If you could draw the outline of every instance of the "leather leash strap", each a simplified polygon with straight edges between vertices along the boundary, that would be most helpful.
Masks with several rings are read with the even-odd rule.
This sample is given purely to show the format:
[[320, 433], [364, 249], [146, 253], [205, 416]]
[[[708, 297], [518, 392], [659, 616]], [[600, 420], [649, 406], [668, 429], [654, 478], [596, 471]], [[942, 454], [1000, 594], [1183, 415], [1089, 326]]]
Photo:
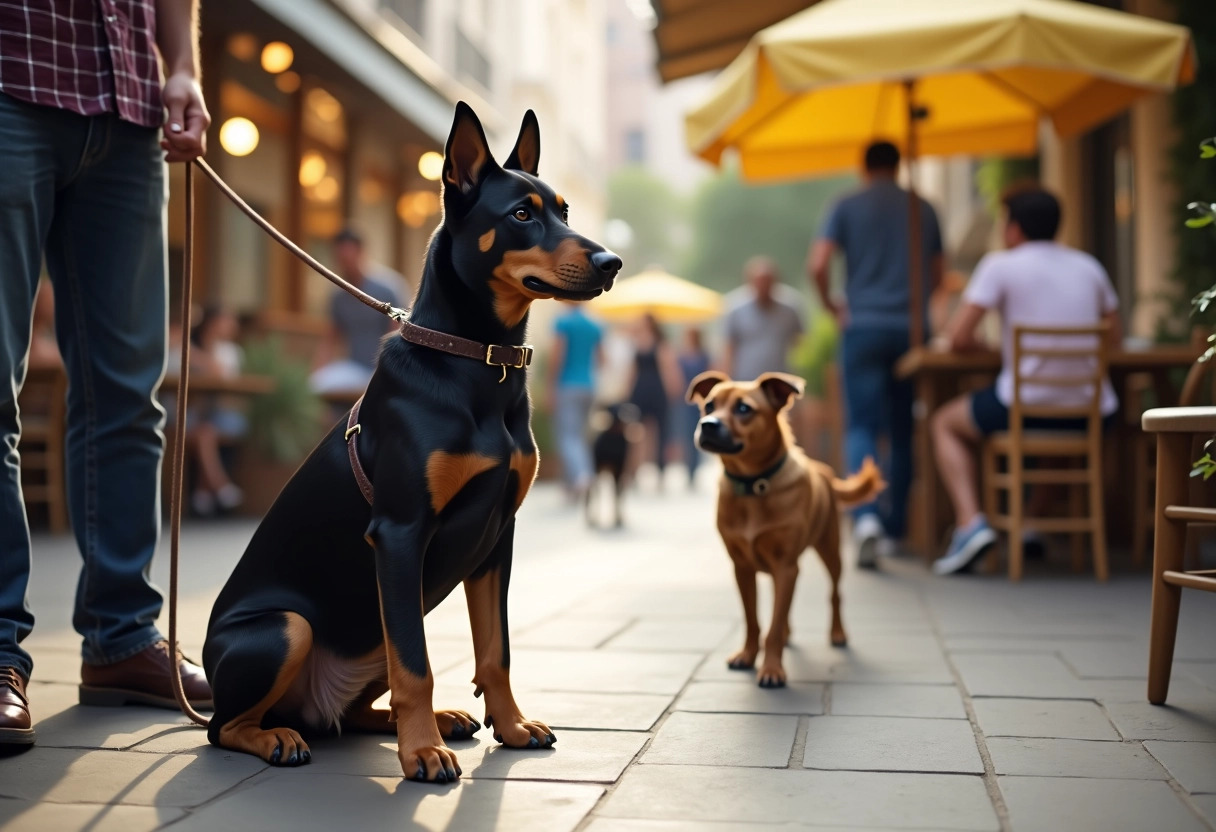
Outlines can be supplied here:
[[363, 398], [362, 395], [353, 406], [348, 417], [347, 428], [344, 434], [348, 449], [348, 454], [352, 470], [360, 490], [369, 505], [373, 503], [374, 489], [358, 457], [356, 438], [361, 432], [361, 425], [359, 421], [359, 413]]

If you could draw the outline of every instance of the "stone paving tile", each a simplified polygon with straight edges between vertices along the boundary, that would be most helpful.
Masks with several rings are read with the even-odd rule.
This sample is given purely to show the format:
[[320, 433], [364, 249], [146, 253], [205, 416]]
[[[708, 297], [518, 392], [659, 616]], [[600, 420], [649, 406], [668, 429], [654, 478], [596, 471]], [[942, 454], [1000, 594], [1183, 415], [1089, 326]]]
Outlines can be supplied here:
[[891, 832], [902, 827], [825, 826], [817, 824], [783, 824], [779, 825], [736, 821], [727, 822], [697, 821], [667, 821], [619, 818], [596, 818], [584, 829], [588, 832], [779, 832], [783, 830], [806, 830], [816, 832]]
[[[828, 681], [947, 684], [953, 683], [953, 676], [935, 640], [930, 637], [876, 637], [871, 640], [854, 639], [847, 648], [833, 648], [825, 642], [808, 644], [796, 641], [783, 652], [783, 665], [791, 682], [824, 682]], [[736, 681], [745, 680], [754, 683], [754, 679], [747, 674], [729, 669], [725, 662], [739, 645], [731, 644], [730, 649], [714, 652], [697, 671], [694, 678], [701, 680]]]
[[1074, 777], [1108, 779], [1164, 780], [1170, 779], [1164, 768], [1138, 743], [1127, 743], [1084, 740], [1010, 737], [985, 740], [997, 774], [1056, 777]]
[[882, 771], [982, 773], [983, 767], [970, 723], [962, 720], [883, 717], [860, 717], [828, 716], [812, 718], [808, 727], [804, 763], [808, 768]]
[[[702, 653], [659, 653], [612, 651], [543, 650], [524, 648], [511, 650], [511, 682], [516, 693], [531, 690], [567, 690], [606, 693], [632, 693], [677, 694], [703, 657]], [[471, 660], [436, 677], [436, 684], [465, 683], [472, 678], [473, 668]]]
[[1177, 662], [1173, 665], [1175, 669], [1171, 684], [1181, 675], [1191, 679], [1211, 690], [1216, 692], [1216, 662]]
[[58, 683], [32, 683], [28, 689], [39, 747], [58, 747], [123, 749], [178, 726], [192, 724], [186, 717], [171, 710], [140, 707], [108, 708], [79, 706], [77, 686]]
[[35, 664], [31, 683], [60, 683], [75, 686], [80, 683], [81, 656], [78, 636], [74, 645], [69, 647], [44, 648], [30, 651]]
[[702, 766], [640, 766], [628, 770], [615, 792], [596, 811], [602, 817], [674, 820], [686, 822], [797, 824], [812, 819], [823, 826], [898, 827], [940, 830], [998, 830], [997, 819], [981, 778], [972, 776], [867, 772], [736, 769]]
[[511, 647], [534, 647], [544, 649], [595, 649], [629, 625], [631, 619], [619, 616], [600, 618], [586, 618], [563, 615], [511, 634]]
[[7, 832], [127, 832], [150, 832], [183, 816], [184, 810], [166, 807], [118, 806], [102, 804], [59, 804], [3, 799], [0, 803], [0, 828]]
[[1172, 832], [1199, 832], [1205, 828], [1166, 783], [1158, 781], [1104, 780], [1077, 778], [1005, 777], [997, 779], [1010, 814], [1013, 832], [1049, 830], [1066, 830], [1070, 832], [1144, 832], [1148, 830], [1168, 830]]
[[224, 828], [246, 832], [281, 832], [286, 829], [348, 829], [360, 832], [398, 832], [406, 828], [439, 831], [482, 832], [499, 829], [542, 829], [546, 832], [567, 832], [574, 829], [600, 798], [604, 788], [594, 785], [483, 780], [436, 787], [403, 781], [399, 777], [379, 778], [315, 773], [302, 770], [280, 770], [210, 804], [174, 825], [173, 832], [213, 832]]
[[[449, 745], [457, 754], [465, 779], [484, 779], [537, 780], [610, 783], [616, 780], [649, 738], [649, 734], [633, 732], [566, 731], [559, 734], [557, 744], [553, 749], [523, 750], [505, 748], [493, 740], [484, 727], [473, 740], [453, 741]], [[395, 739], [391, 736], [354, 735], [338, 738], [329, 738], [312, 743], [313, 759], [308, 768], [310, 772], [392, 778], [402, 776]]]
[[1188, 698], [1171, 695], [1165, 706], [1154, 706], [1144, 700], [1136, 702], [1114, 702], [1106, 705], [1107, 712], [1121, 734], [1128, 739], [1209, 742], [1216, 742], [1216, 697]]
[[665, 721], [641, 759], [644, 764], [752, 767], [785, 767], [788, 763], [799, 720], [796, 716], [675, 712]]
[[986, 737], [1040, 737], [1091, 740], [1120, 740], [1121, 738], [1100, 706], [1092, 702], [1071, 700], [976, 698], [972, 702], [980, 728]]
[[739, 625], [733, 616], [728, 618], [667, 620], [650, 618], [637, 621], [603, 646], [608, 649], [663, 651], [708, 651], [717, 648]]
[[967, 719], [967, 715], [958, 689], [952, 685], [929, 685], [833, 683], [831, 687], [831, 714], [842, 716], [882, 716]]
[[825, 686], [821, 684], [793, 682], [779, 689], [763, 689], [754, 684], [742, 685], [730, 682], [696, 681], [689, 684], [676, 701], [674, 707], [678, 711], [729, 713], [816, 715], [824, 713], [823, 703]]
[[954, 654], [954, 662], [971, 696], [1018, 697], [1053, 699], [1075, 699], [1088, 698], [1086, 689], [1057, 656], [1044, 655], [1002, 655]]
[[[626, 587], [610, 588], [596, 594], [579, 605], [579, 614], [589, 616], [636, 618], [647, 617], [676, 618], [682, 617], [731, 619], [736, 621], [740, 613], [739, 595], [732, 582], [729, 587], [718, 584], [706, 587], [673, 586], [653, 588], [639, 588], [636, 584]], [[724, 579], [729, 573], [729, 567], [724, 565], [722, 572]], [[724, 562], [729, 562], [723, 554]]]
[[1201, 814], [1208, 822], [1211, 826], [1216, 827], [1216, 795], [1205, 795], [1192, 796], [1191, 800]]
[[[1120, 678], [1082, 679], [1081, 684], [1087, 697], [1103, 703], [1141, 703], [1147, 701], [1147, 677], [1139, 678]], [[1172, 678], [1170, 689], [1170, 701], [1177, 699], [1196, 701], [1211, 698], [1211, 691], [1181, 673]]]
[[1168, 770], [1170, 774], [1185, 789], [1191, 793], [1216, 793], [1216, 743], [1186, 742], [1170, 742], [1150, 741], [1144, 743], [1144, 747]]
[[0, 796], [57, 803], [113, 803], [165, 807], [193, 807], [206, 802], [267, 767], [261, 760], [243, 753], [221, 752], [192, 755], [155, 755], [101, 750], [91, 751], [37, 747], [13, 758], [0, 759]]

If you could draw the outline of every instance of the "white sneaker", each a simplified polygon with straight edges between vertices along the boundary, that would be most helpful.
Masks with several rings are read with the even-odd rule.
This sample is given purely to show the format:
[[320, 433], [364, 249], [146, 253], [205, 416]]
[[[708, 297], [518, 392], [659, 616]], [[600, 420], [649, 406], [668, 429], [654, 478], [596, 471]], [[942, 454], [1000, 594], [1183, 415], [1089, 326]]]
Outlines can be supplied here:
[[879, 557], [883, 550], [891, 548], [890, 542], [886, 536], [880, 520], [873, 513], [867, 513], [862, 515], [855, 521], [853, 529], [854, 542], [857, 552], [857, 564], [860, 569], [873, 569], [877, 568]]
[[946, 554], [932, 563], [932, 571], [938, 575], [947, 575], [967, 570], [998, 540], [994, 530], [990, 528], [985, 520], [981, 518], [979, 522], [974, 523], [965, 528], [955, 530], [951, 543]]
[[220, 508], [226, 511], [234, 509], [242, 503], [244, 498], [243, 491], [236, 484], [229, 483], [220, 488], [215, 497]]

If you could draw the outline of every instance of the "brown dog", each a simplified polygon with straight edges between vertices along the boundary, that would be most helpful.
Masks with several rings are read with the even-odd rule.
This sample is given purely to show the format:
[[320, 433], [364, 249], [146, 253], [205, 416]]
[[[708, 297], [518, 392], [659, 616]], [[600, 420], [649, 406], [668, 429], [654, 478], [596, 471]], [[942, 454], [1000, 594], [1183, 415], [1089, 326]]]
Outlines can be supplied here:
[[761, 688], [783, 687], [787, 681], [781, 658], [790, 633], [788, 620], [801, 554], [809, 545], [818, 550], [832, 581], [831, 645], [841, 647], [847, 642], [840, 614], [839, 580], [841, 572], [839, 508], [872, 500], [886, 487], [876, 465], [869, 458], [858, 473], [844, 480], [837, 479], [830, 466], [807, 457], [794, 441], [786, 412], [803, 390], [803, 379], [782, 373], [765, 373], [752, 382], [737, 382], [713, 370], [694, 377], [686, 394], [688, 402], [700, 405], [702, 412], [695, 437], [699, 448], [720, 456], [725, 470], [720, 486], [717, 517], [719, 531], [733, 563], [744, 610], [746, 633], [744, 647], [727, 661], [730, 669], [753, 669], [757, 658], [760, 633], [756, 609], [756, 572], [771, 573], [774, 584], [773, 615], [758, 676]]

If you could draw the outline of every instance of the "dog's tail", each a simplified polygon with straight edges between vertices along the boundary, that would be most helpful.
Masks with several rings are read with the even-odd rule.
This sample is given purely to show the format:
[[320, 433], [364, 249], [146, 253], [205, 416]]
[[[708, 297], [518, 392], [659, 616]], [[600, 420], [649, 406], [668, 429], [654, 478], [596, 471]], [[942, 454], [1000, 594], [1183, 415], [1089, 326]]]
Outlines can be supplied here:
[[873, 501], [887, 486], [878, 467], [871, 457], [866, 457], [859, 471], [842, 480], [833, 476], [831, 480], [832, 488], [841, 504], [846, 507], [859, 505]]

